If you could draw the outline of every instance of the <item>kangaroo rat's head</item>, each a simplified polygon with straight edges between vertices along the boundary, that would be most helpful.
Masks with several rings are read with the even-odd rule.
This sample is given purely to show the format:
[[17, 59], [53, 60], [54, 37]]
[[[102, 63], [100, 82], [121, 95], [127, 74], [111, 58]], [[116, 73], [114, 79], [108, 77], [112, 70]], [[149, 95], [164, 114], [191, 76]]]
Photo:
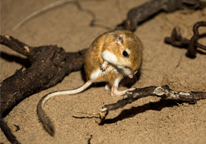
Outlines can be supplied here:
[[[138, 37], [131, 32], [129, 31], [123, 30], [119, 30], [121, 31], [113, 31], [115, 32], [111, 33], [112, 39], [107, 39], [105, 40], [105, 44], [103, 50], [102, 56], [105, 58], [106, 57], [108, 57], [109, 61], [112, 61], [119, 70], [122, 71], [123, 74], [130, 77], [131, 78], [134, 76], [140, 67], [141, 66], [142, 56], [143, 47], [141, 42]], [[110, 35], [109, 33], [108, 37]]]

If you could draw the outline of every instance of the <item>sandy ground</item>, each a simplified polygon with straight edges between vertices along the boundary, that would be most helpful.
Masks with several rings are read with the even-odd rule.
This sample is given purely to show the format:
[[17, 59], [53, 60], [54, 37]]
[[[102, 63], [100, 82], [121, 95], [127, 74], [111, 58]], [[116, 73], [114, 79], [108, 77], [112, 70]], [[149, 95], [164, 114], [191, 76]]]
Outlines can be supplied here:
[[[37, 117], [36, 108], [38, 101], [46, 94], [51, 91], [70, 89], [81, 86], [84, 82], [81, 77], [81, 72], [73, 72], [60, 83], [54, 87], [33, 95], [20, 102], [8, 115], [5, 119], [14, 134], [22, 144], [58, 144], [79, 143], [83, 144], [91, 142], [91, 144], [148, 143], [158, 144], [169, 143], [177, 144], [182, 143], [188, 143], [202, 144], [206, 143], [206, 100], [199, 101], [195, 104], [180, 103], [176, 104], [163, 101], [159, 101], [159, 98], [151, 97], [141, 99], [118, 110], [110, 112], [107, 118], [108, 120], [103, 126], [99, 126], [96, 122], [96, 118], [77, 113], [77, 111], [99, 112], [103, 105], [116, 102], [121, 97], [114, 97], [110, 96], [110, 92], [104, 91], [104, 86], [100, 87], [95, 85], [83, 93], [71, 96], [60, 96], [52, 99], [45, 105], [45, 110], [54, 123], [56, 132], [54, 137], [49, 136], [43, 129]], [[150, 20], [139, 26], [135, 33], [142, 41], [145, 46], [141, 78], [133, 87], [143, 87], [153, 85], [159, 85], [168, 84], [172, 89], [187, 91], [206, 91], [206, 56], [198, 53], [196, 59], [190, 59], [185, 56], [186, 50], [175, 48], [164, 43], [164, 37], [170, 35], [173, 28], [177, 25], [181, 27], [182, 35], [188, 38], [192, 36], [192, 27], [194, 23], [201, 20], [205, 20], [206, 16], [206, 9], [199, 11], [186, 10], [178, 11], [168, 14], [162, 13]], [[88, 47], [96, 37], [108, 29], [101, 27], [90, 27], [89, 24], [92, 18], [89, 14], [79, 11], [77, 7], [73, 4], [65, 4], [57, 8], [48, 11], [34, 18], [16, 31], [12, 31], [13, 27], [30, 14], [55, 1], [56, 0], [1, 0], [1, 35], [10, 35], [32, 46], [38, 46], [52, 44], [56, 44], [62, 47], [67, 51], [76, 51]], [[119, 23], [126, 18], [126, 14], [129, 9], [146, 1], [142, 0], [137, 1], [133, 0], [99, 0], [97, 1], [86, 1], [80, 2], [83, 8], [93, 11], [98, 19], [102, 20], [112, 27]], [[5, 55], [1, 59], [1, 82], [23, 66], [17, 59], [21, 58], [26, 61], [24, 57], [4, 46], [1, 46], [1, 54]], [[5, 144], [9, 143], [1, 131], [1, 142]], [[200, 42], [206, 45], [206, 40], [201, 38]], [[201, 28], [200, 31], [205, 32], [206, 28]], [[15, 126], [19, 126], [19, 131]]]

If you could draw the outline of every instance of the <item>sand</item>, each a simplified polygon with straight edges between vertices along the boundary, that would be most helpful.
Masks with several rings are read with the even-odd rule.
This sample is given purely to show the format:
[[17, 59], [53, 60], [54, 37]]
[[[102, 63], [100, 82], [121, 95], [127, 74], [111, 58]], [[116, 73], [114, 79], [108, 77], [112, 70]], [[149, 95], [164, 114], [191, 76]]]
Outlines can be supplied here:
[[[96, 144], [104, 144], [151, 143], [156, 144], [171, 143], [175, 144], [188, 143], [202, 144], [206, 143], [206, 100], [200, 100], [196, 104], [178, 103], [173, 103], [165, 101], [158, 101], [161, 99], [154, 97], [150, 97], [144, 98], [115, 111], [110, 112], [107, 118], [109, 121], [100, 127], [96, 122], [98, 118], [78, 113], [76, 111], [97, 112], [106, 104], [114, 103], [122, 97], [112, 97], [109, 92], [104, 90], [104, 85], [94, 85], [89, 89], [83, 93], [71, 96], [59, 96], [52, 99], [45, 105], [45, 110], [54, 123], [56, 134], [52, 137], [46, 133], [38, 120], [36, 112], [36, 107], [39, 100], [47, 93], [58, 90], [72, 89], [81, 86], [84, 82], [81, 76], [81, 72], [79, 71], [66, 76], [62, 82], [53, 87], [30, 96], [22, 101], [6, 116], [5, 120], [18, 140], [23, 144], [66, 144], [70, 143], [75, 144], [83, 144], [87, 143]], [[135, 32], [141, 39], [145, 47], [143, 60], [142, 73], [139, 80], [132, 87], [144, 87], [153, 85], [160, 86], [166, 84], [175, 90], [181, 90], [186, 92], [193, 91], [206, 91], [206, 56], [198, 53], [196, 59], [190, 59], [185, 56], [186, 50], [177, 48], [164, 43], [164, 37], [170, 36], [172, 29], [176, 26], [180, 26], [182, 35], [187, 38], [191, 38], [193, 34], [192, 27], [196, 21], [206, 20], [206, 9], [200, 11], [182, 10], [167, 14], [163, 12], [139, 26]], [[108, 30], [103, 27], [90, 27], [89, 25], [92, 18], [89, 14], [81, 11], [73, 4], [68, 3], [48, 11], [34, 18], [15, 31], [11, 29], [19, 23], [19, 22], [34, 12], [55, 1], [56, 0], [1, 0], [1, 35], [10, 35], [32, 46], [37, 46], [55, 44], [64, 48], [66, 52], [73, 51], [77, 51], [88, 47], [97, 36]], [[112, 28], [126, 18], [127, 11], [131, 8], [147, 1], [141, 0], [137, 1], [133, 0], [106, 0], [99, 0], [97, 1], [84, 1], [80, 2], [83, 8], [93, 11], [98, 19], [103, 21]], [[23, 66], [26, 60], [25, 57], [15, 52], [4, 46], [0, 46], [1, 53], [5, 57], [1, 57], [1, 82]], [[0, 142], [8, 144], [9, 142], [0, 130], [1, 139]], [[206, 46], [206, 38], [198, 40]], [[199, 32], [206, 32], [206, 28], [201, 28]], [[125, 87], [120, 88], [125, 90]]]

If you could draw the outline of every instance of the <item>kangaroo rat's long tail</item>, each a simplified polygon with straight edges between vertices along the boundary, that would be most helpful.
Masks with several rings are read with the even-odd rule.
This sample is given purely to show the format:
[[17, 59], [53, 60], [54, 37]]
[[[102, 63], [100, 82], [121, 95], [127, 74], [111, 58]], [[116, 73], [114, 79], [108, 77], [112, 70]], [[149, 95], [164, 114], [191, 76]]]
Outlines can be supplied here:
[[88, 88], [92, 83], [91, 81], [87, 81], [84, 85], [79, 88], [73, 90], [69, 90], [53, 92], [48, 94], [43, 97], [42, 98], [39, 102], [37, 106], [37, 114], [39, 118], [39, 119], [43, 126], [46, 131], [52, 136], [54, 135], [54, 127], [52, 122], [49, 117], [48, 117], [43, 109], [44, 104], [51, 98], [58, 95], [76, 94], [81, 92]]

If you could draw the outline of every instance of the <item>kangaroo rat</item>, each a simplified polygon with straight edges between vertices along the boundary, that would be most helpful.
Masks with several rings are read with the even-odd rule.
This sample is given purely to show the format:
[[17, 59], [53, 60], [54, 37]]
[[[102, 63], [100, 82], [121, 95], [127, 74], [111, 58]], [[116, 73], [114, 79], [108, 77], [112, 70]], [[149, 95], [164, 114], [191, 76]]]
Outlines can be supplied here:
[[76, 89], [72, 90], [59, 91], [50, 93], [44, 96], [39, 102], [37, 108], [37, 112], [39, 119], [42, 123], [45, 130], [52, 136], [54, 135], [54, 130], [53, 125], [50, 119], [46, 115], [43, 109], [44, 104], [52, 97], [59, 95], [74, 94], [80, 93], [89, 87], [92, 83], [97, 82], [106, 82], [105, 89], [111, 89], [111, 95], [124, 95], [127, 90], [122, 91], [118, 91], [119, 82], [126, 76], [132, 78], [137, 72], [141, 65], [143, 47], [141, 42], [138, 37], [131, 32], [126, 30], [119, 30], [115, 31], [107, 32], [101, 35], [94, 40], [90, 47], [87, 51], [85, 57], [84, 66], [86, 77], [87, 82], [82, 86]]

